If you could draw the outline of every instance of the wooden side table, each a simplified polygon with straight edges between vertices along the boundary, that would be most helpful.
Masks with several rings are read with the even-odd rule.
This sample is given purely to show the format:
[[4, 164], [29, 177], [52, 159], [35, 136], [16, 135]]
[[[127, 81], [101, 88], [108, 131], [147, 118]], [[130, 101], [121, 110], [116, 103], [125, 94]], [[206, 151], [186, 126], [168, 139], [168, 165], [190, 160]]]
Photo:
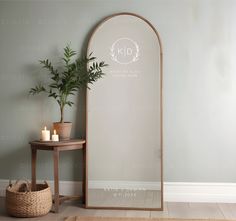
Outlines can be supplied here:
[[59, 155], [60, 151], [76, 150], [81, 149], [83, 150], [83, 196], [77, 196], [80, 198], [82, 197], [85, 202], [85, 189], [86, 163], [86, 144], [85, 140], [81, 140], [77, 139], [76, 140], [72, 140], [55, 142], [49, 141], [50, 142], [33, 141], [29, 143], [31, 145], [31, 149], [32, 177], [32, 189], [34, 190], [36, 187], [36, 168], [37, 150], [53, 151], [54, 167], [54, 196], [55, 212], [57, 213], [59, 210], [59, 203], [60, 205], [63, 201], [76, 197], [74, 196], [60, 196], [59, 193]]

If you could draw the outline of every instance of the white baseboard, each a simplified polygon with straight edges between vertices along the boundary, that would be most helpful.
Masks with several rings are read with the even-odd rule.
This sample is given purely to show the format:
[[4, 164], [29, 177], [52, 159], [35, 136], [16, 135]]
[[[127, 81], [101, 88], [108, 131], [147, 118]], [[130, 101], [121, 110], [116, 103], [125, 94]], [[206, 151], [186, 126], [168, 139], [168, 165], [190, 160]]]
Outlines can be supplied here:
[[[164, 182], [164, 201], [171, 202], [204, 202], [225, 203], [236, 203], [236, 183], [203, 183], [181, 182]], [[80, 195], [82, 192], [82, 182], [66, 181], [60, 181], [60, 194], [65, 195]], [[8, 180], [0, 180], [0, 196], [5, 196], [5, 190], [9, 182]], [[53, 181], [48, 181], [51, 188], [53, 192]], [[37, 182], [42, 182], [41, 180]]]
[[164, 200], [170, 202], [198, 202], [231, 203], [236, 203], [236, 183], [203, 183], [181, 182], [165, 182], [164, 185]]

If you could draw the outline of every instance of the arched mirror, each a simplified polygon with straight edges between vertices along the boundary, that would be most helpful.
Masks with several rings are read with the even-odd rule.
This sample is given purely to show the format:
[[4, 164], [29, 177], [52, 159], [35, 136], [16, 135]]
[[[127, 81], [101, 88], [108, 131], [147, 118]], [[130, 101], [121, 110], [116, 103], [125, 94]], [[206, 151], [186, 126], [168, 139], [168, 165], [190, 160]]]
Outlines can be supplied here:
[[91, 53], [100, 60], [103, 60], [110, 65], [106, 70], [106, 75], [87, 91], [87, 149], [86, 208], [108, 208], [162, 210], [163, 206], [162, 148], [162, 49], [159, 35], [155, 28], [145, 19], [137, 15], [129, 13], [121, 13], [109, 17], [102, 21], [95, 29], [89, 41], [87, 54]]

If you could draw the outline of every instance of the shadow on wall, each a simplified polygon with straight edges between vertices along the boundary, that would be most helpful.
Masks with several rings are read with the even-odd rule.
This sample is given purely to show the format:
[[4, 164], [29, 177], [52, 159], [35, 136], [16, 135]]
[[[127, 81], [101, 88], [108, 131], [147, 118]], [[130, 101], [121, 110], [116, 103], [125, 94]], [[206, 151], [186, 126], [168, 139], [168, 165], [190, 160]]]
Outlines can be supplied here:
[[[27, 145], [23, 146], [21, 144], [21, 146], [10, 151], [6, 154], [0, 156], [1, 174], [1, 178], [9, 179], [30, 179], [30, 153], [29, 148]], [[3, 166], [6, 165], [8, 166]]]
[[[24, 178], [29, 179], [31, 178], [31, 159], [29, 141], [34, 140], [39, 138], [40, 130], [45, 124], [53, 121], [53, 114], [58, 113], [57, 104], [55, 103], [44, 94], [32, 97], [27, 96], [29, 89], [41, 81], [48, 81], [48, 76], [46, 73], [47, 70], [43, 70], [40, 64], [36, 60], [35, 64], [30, 64], [22, 66], [20, 71], [24, 74], [24, 79], [18, 82], [16, 93], [7, 98], [19, 110], [15, 110], [15, 116], [11, 118], [12, 123], [19, 125], [13, 130], [17, 137], [9, 139], [0, 139], [0, 144], [3, 148], [0, 157], [0, 173], [2, 179], [20, 179]], [[60, 176], [61, 180], [81, 180], [83, 176], [82, 151], [73, 151], [61, 154], [60, 161]], [[72, 137], [86, 139], [86, 89], [81, 89], [77, 98], [77, 107], [74, 108], [75, 111], [74, 116], [74, 131]], [[40, 151], [38, 155], [37, 166], [37, 179], [53, 179], [52, 174], [53, 171], [52, 156], [47, 152]], [[94, 28], [93, 27], [86, 37], [78, 55], [85, 55], [87, 50], [88, 41]], [[47, 57], [57, 58], [62, 56], [61, 55], [56, 47], [52, 51], [51, 56]]]
[[[85, 88], [80, 90], [78, 98], [78, 110], [76, 114], [76, 118], [75, 133], [76, 137], [84, 139], [86, 139], [86, 90]], [[87, 53], [87, 49], [90, 38], [92, 35], [95, 29], [98, 25], [100, 22], [99, 20], [90, 30], [87, 34], [80, 51], [80, 55], [86, 55]], [[96, 54], [94, 54], [92, 55], [96, 57]]]
[[[75, 137], [81, 138], [82, 139], [86, 139], [86, 88], [84, 88], [79, 91], [78, 101], [77, 103], [78, 105], [76, 114], [75, 131]], [[87, 54], [87, 49], [90, 38], [92, 35], [95, 29], [98, 25], [100, 22], [99, 20], [90, 30], [87, 34], [79, 54], [82, 55], [82, 56]], [[74, 175], [75, 178], [79, 172], [74, 170], [75, 174]], [[82, 153], [80, 153], [79, 158], [82, 162]], [[79, 173], [81, 174], [83, 170], [81, 166]], [[94, 54], [92, 55], [96, 57], [96, 54]]]
[[30, 100], [28, 96], [29, 85], [29, 81], [32, 77], [32, 75], [38, 76], [38, 74], [34, 74], [39, 70], [37, 66], [33, 65], [18, 67], [19, 72], [15, 75], [8, 75], [9, 79], [6, 82], [4, 86], [7, 86], [9, 90], [1, 97], [4, 108], [2, 108], [1, 113], [1, 121], [4, 125], [0, 133], [0, 149], [1, 147], [0, 156], [0, 178], [3, 179], [21, 179], [19, 178], [30, 179], [30, 150], [28, 142], [33, 139], [37, 138], [38, 129], [36, 129], [36, 125], [39, 125], [39, 116], [32, 116], [40, 114], [40, 108], [36, 114], [32, 114], [36, 108], [34, 106], [35, 101], [39, 103], [39, 107], [43, 105], [40, 104], [43, 102], [42, 98], [36, 98], [36, 100]]

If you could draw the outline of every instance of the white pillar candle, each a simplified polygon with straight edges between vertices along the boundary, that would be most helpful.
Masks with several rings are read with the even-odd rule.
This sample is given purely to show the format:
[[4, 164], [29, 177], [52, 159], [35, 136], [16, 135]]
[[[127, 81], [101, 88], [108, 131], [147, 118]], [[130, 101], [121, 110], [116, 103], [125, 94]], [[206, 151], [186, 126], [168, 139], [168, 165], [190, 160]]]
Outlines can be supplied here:
[[52, 141], [59, 141], [59, 136], [60, 135], [56, 134], [56, 130], [54, 130], [54, 134], [52, 136]]
[[50, 131], [48, 130], [47, 129], [45, 125], [44, 130], [42, 130], [41, 136], [41, 140], [44, 141], [50, 141]]

